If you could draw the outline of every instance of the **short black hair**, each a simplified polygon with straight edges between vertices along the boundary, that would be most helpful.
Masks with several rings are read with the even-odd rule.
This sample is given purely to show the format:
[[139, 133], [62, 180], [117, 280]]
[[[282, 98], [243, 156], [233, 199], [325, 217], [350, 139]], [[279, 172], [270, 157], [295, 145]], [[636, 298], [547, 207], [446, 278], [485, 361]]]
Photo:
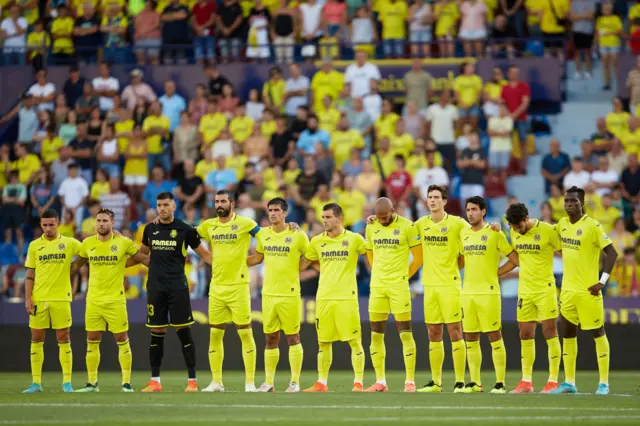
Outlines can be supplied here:
[[112, 220], [115, 219], [115, 214], [112, 210], [105, 208], [101, 208], [97, 213], [97, 215], [104, 214], [108, 215]]
[[467, 205], [471, 203], [472, 204], [478, 205], [481, 210], [487, 210], [487, 204], [484, 198], [483, 198], [479, 196], [474, 196], [467, 198], [465, 202], [465, 209]]
[[403, 166], [406, 165], [406, 160], [403, 154], [397, 154], [394, 156], [394, 160], [398, 161], [402, 161]]
[[509, 224], [518, 224], [522, 222], [529, 214], [527, 207], [521, 203], [514, 203], [507, 208], [506, 215], [506, 219]]
[[448, 198], [448, 191], [446, 187], [438, 185], [432, 184], [427, 189], [427, 196], [430, 192], [435, 191], [439, 191], [443, 200], [447, 200]]
[[41, 214], [40, 218], [43, 219], [54, 219], [59, 220], [59, 215], [57, 211], [53, 209], [47, 209]]
[[287, 212], [288, 210], [288, 203], [284, 199], [280, 197], [277, 197], [272, 199], [268, 202], [267, 207], [274, 206], [280, 206], [283, 212]]
[[323, 211], [333, 211], [333, 212], [336, 216], [337, 217], [342, 217], [343, 215], [343, 211], [340, 205], [336, 203], [328, 203], [323, 206]]
[[231, 201], [236, 201], [235, 196], [235, 194], [231, 191], [224, 189], [220, 190], [218, 190], [215, 195], [227, 195], [230, 202]]
[[579, 156], [574, 156], [572, 160], [573, 161], [584, 162], [583, 159]]
[[570, 187], [565, 193], [565, 195], [569, 194], [570, 193], [575, 193], [582, 204], [584, 205], [585, 199], [585, 191], [582, 189], [575, 186]]
[[174, 200], [175, 202], [175, 197], [173, 193], [172, 192], [164, 191], [166, 192], [162, 192], [157, 195], [156, 200]]

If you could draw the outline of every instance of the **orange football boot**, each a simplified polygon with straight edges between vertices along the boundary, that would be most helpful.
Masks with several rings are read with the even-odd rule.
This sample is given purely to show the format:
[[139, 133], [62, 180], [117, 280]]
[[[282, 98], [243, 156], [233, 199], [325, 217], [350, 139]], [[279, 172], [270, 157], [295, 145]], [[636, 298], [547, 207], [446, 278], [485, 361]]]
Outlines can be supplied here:
[[519, 394], [530, 393], [534, 392], [534, 388], [532, 384], [532, 382], [522, 381], [520, 382], [519, 382], [515, 389], [510, 392], [512, 394]]
[[541, 393], [545, 393], [544, 394], [551, 392], [550, 391], [555, 389], [559, 387], [558, 382], [549, 381], [544, 387]]
[[161, 383], [154, 380], [150, 380], [143, 390], [142, 388], [141, 392], [149, 393], [154, 392], [162, 392], [162, 387]]
[[185, 392], [198, 392], [198, 388], [197, 381], [192, 379], [189, 379], [188, 382]]
[[415, 383], [405, 383], [404, 392], [409, 392], [407, 393], [416, 392], [416, 387]]
[[388, 386], [376, 382], [371, 386], [367, 388], [364, 392], [387, 392], [389, 391]]
[[314, 385], [310, 388], [304, 390], [303, 392], [328, 392], [328, 386], [323, 384], [322, 383], [318, 381], [319, 382], [314, 383]]
[[352, 392], [362, 392], [364, 391], [363, 386], [363, 384], [359, 382], [354, 382], [352, 390]]

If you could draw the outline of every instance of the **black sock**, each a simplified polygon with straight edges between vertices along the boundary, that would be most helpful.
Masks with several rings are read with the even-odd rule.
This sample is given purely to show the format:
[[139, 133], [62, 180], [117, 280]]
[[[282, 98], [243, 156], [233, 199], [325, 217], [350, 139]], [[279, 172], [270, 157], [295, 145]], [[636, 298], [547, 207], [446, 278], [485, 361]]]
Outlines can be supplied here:
[[188, 379], [196, 379], [196, 354], [194, 342], [189, 327], [177, 330], [177, 334], [181, 342], [183, 355], [188, 372]]
[[149, 356], [151, 368], [151, 377], [160, 377], [160, 367], [161, 367], [164, 349], [164, 338], [166, 333], [158, 333], [152, 332], [150, 341]]

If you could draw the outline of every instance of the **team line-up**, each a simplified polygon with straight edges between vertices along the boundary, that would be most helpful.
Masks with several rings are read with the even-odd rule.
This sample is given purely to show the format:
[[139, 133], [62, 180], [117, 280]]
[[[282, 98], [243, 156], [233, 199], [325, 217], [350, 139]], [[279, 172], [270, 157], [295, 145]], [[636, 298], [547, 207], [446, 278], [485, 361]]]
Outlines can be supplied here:
[[[524, 204], [510, 205], [505, 216], [511, 228], [511, 245], [498, 225], [485, 224], [486, 202], [480, 196], [466, 199], [467, 221], [444, 212], [448, 197], [446, 188], [433, 185], [428, 188], [428, 206], [431, 214], [413, 222], [396, 214], [390, 199], [380, 197], [375, 206], [375, 216], [368, 217], [365, 238], [344, 228], [341, 207], [333, 202], [324, 206], [322, 216], [325, 232], [310, 239], [294, 224], [285, 222], [289, 205], [279, 197], [268, 202], [269, 227], [261, 229], [252, 219], [235, 215], [233, 194], [223, 190], [214, 195], [217, 216], [194, 228], [174, 217], [176, 206], [172, 193], [161, 193], [157, 198], [157, 219], [145, 226], [141, 247], [113, 229], [114, 213], [104, 208], [97, 214], [97, 234], [81, 242], [58, 234], [59, 218], [54, 210], [45, 211], [40, 218], [43, 236], [30, 244], [27, 257], [26, 309], [30, 317], [32, 385], [23, 393], [42, 392], [43, 345], [47, 328], [55, 329], [65, 392], [71, 392], [72, 352], [70, 344], [71, 308], [71, 277], [86, 263], [90, 268], [85, 324], [87, 333], [86, 363], [88, 374], [87, 386], [74, 392], [98, 392], [101, 334], [109, 330], [117, 340], [123, 392], [134, 392], [131, 383], [132, 355], [128, 337], [128, 319], [123, 284], [125, 268], [140, 263], [148, 266], [147, 326], [151, 332], [149, 355], [151, 379], [141, 392], [162, 392], [160, 373], [167, 327], [176, 328], [188, 373], [187, 392], [197, 392], [195, 344], [189, 327], [194, 323], [184, 265], [189, 246], [213, 268], [209, 297], [210, 344], [208, 357], [213, 380], [202, 392], [224, 392], [222, 369], [224, 354], [223, 340], [226, 324], [234, 323], [241, 341], [247, 392], [274, 392], [281, 331], [286, 335], [291, 376], [286, 392], [299, 392], [303, 353], [300, 337], [301, 311], [299, 272], [313, 266], [320, 271], [315, 324], [318, 338], [318, 380], [304, 392], [327, 392], [333, 341], [349, 343], [354, 374], [353, 392], [386, 392], [384, 331], [389, 314], [393, 314], [402, 345], [406, 375], [404, 392], [441, 392], [445, 325], [450, 338], [455, 378], [454, 393], [484, 392], [480, 376], [482, 357], [479, 337], [486, 333], [491, 345], [496, 382], [490, 393], [505, 394], [506, 353], [501, 332], [501, 303], [499, 277], [519, 266], [517, 317], [521, 339], [522, 379], [510, 393], [533, 393], [532, 374], [535, 355], [534, 338], [538, 322], [548, 346], [549, 378], [542, 393], [576, 393], [577, 328], [593, 331], [600, 378], [596, 394], [607, 396], [610, 349], [604, 327], [603, 290], [618, 255], [600, 223], [584, 214], [584, 191], [574, 186], [565, 193], [564, 204], [567, 215], [555, 226], [529, 217]], [[423, 266], [424, 311], [429, 340], [430, 382], [418, 390], [415, 383], [416, 347], [411, 328], [411, 302], [408, 280]], [[366, 255], [371, 267], [369, 310], [371, 325], [370, 354], [376, 377], [374, 385], [364, 388], [365, 352], [362, 345], [356, 278], [358, 255]], [[264, 262], [264, 282], [262, 292], [265, 380], [258, 389], [255, 385], [256, 345], [252, 333], [248, 267]], [[559, 305], [552, 266], [555, 251], [562, 251], [563, 277]], [[564, 364], [565, 382], [557, 384], [561, 360]], [[256, 254], [248, 256], [252, 236], [257, 239]], [[602, 252], [606, 261], [599, 277], [599, 259]], [[563, 340], [561, 349], [557, 326], [559, 316]], [[467, 365], [471, 381], [464, 382]], [[459, 272], [464, 268], [464, 284]]]

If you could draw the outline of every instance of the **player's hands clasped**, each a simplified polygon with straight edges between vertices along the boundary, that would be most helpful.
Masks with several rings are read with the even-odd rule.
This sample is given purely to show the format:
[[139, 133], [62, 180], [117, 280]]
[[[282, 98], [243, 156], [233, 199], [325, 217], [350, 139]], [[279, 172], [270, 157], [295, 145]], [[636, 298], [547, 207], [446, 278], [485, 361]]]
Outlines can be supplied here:
[[593, 296], [598, 296], [603, 288], [605, 287], [605, 285], [601, 283], [598, 283], [592, 286], [588, 289]]

